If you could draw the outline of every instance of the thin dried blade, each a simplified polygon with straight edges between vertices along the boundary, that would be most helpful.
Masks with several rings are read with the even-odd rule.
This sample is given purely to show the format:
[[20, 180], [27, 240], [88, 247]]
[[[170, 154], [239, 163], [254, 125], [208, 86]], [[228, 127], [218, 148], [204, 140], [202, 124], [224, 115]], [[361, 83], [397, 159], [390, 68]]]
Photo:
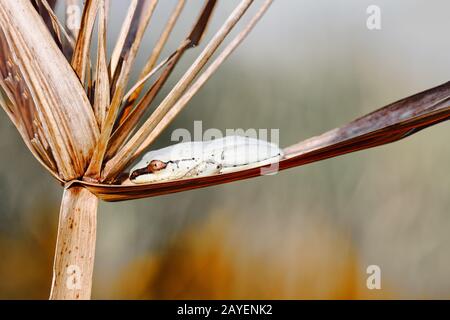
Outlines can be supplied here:
[[36, 138], [36, 128], [30, 115], [35, 109], [28, 90], [22, 83], [23, 79], [19, 77], [20, 75], [14, 64], [9, 63], [11, 58], [8, 53], [8, 48], [2, 31], [0, 31], [0, 38], [1, 42], [0, 51], [0, 104], [3, 108], [17, 129], [24, 142], [34, 156], [50, 173], [61, 182], [63, 181], [58, 177], [56, 165], [49, 149], [48, 144], [43, 145], [43, 137]]
[[[41, 0], [35, 0], [34, 2], [34, 6], [37, 11], [42, 18], [52, 36], [55, 40], [58, 40], [57, 36], [58, 38], [57, 32], [54, 28], [54, 23], [50, 14], [48, 10], [45, 6]], [[51, 8], [52, 12], [56, 5], [57, 1], [55, 0], [48, 0], [48, 4]]]
[[103, 125], [110, 102], [110, 96], [109, 75], [106, 57], [106, 27], [107, 29], [106, 20], [106, 4], [105, 0], [100, 0], [98, 25], [98, 41], [97, 48], [96, 71], [94, 106], [93, 107], [99, 128], [101, 129]]
[[155, 67], [142, 78], [131, 88], [128, 91], [124, 96], [122, 102], [124, 104], [126, 104], [128, 100], [132, 95], [136, 93], [137, 90], [148, 80], [159, 71], [164, 67], [166, 66], [173, 56], [175, 54], [172, 54], [164, 59]]
[[[171, 63], [169, 63], [158, 79], [147, 92], [142, 100], [137, 107], [133, 107], [134, 102], [140, 94], [141, 86], [133, 93], [131, 100], [126, 102], [117, 121], [115, 129], [119, 129], [116, 136], [121, 141], [113, 141], [112, 149], [108, 152], [110, 157], [117, 152], [117, 150], [128, 137], [132, 129], [134, 129], [140, 118], [152, 102], [161, 89], [186, 50], [199, 44], [200, 40], [205, 32], [208, 25], [217, 2], [216, 0], [209, 0], [203, 7], [199, 16], [190, 33], [177, 49], [171, 56]], [[146, 68], [154, 64], [164, 43], [168, 39], [165, 39], [176, 20], [171, 18], [168, 25], [153, 52], [148, 62]], [[175, 9], [175, 14], [179, 14]], [[118, 128], [120, 126], [123, 128]]]
[[127, 83], [130, 75], [131, 69], [146, 28], [157, 4], [157, 0], [140, 0], [137, 6], [126, 38], [122, 49], [120, 65], [120, 69], [116, 69], [117, 77], [117, 82], [111, 84], [112, 100], [106, 116], [99, 140], [91, 161], [85, 175], [89, 179], [99, 179], [100, 173], [109, 139], [120, 108]]
[[171, 57], [166, 67], [161, 74], [161, 75], [138, 104], [128, 115], [112, 134], [108, 148], [107, 159], [111, 158], [123, 144], [132, 132], [145, 112], [148, 108], [166, 81], [180, 59], [185, 50], [188, 46], [189, 42], [185, 42]]
[[319, 136], [301, 142], [285, 149], [287, 158], [295, 158], [306, 153], [315, 154], [319, 149], [322, 153], [325, 149], [328, 155], [335, 148], [338, 153], [344, 145], [351, 146], [352, 150], [364, 148], [369, 141], [376, 146], [379, 140], [382, 144], [400, 139], [418, 131], [429, 125], [437, 123], [446, 120], [450, 111], [450, 82], [414, 95], [396, 102], [351, 122], [348, 124], [325, 133]]
[[133, 159], [137, 158], [160, 134], [175, 118], [179, 113], [188, 103], [192, 98], [209, 79], [219, 67], [243, 41], [268, 9], [273, 1], [274, 0], [266, 0], [255, 14], [247, 25], [243, 29], [226, 47], [220, 54], [198, 78], [180, 99], [175, 104], [171, 109], [158, 124], [154, 131], [150, 134], [134, 154]]
[[[160, 84], [153, 95], [153, 97], [148, 102], [151, 103], [171, 73], [176, 64], [186, 49], [193, 47], [198, 46], [206, 31], [217, 3], [217, 0], [208, 0], [204, 6], [195, 24], [187, 38], [188, 42], [187, 46], [184, 41], [181, 46], [176, 50], [177, 59], [173, 59], [174, 63], [171, 65], [171, 69], [164, 73], [162, 77], [158, 81]], [[168, 23], [144, 68], [140, 76], [140, 80], [153, 68], [170, 34], [170, 33], [174, 26], [184, 4], [184, 1], [179, 1], [178, 5], [175, 9]], [[143, 87], [141, 84], [135, 91], [128, 101], [126, 103], [121, 114], [119, 121], [119, 125], [124, 121], [130, 112]]]
[[135, 103], [144, 87], [144, 84], [147, 79], [151, 77], [149, 75], [154, 68], [156, 63], [159, 58], [162, 51], [181, 13], [185, 3], [185, 0], [179, 0], [172, 13], [163, 31], [145, 65], [139, 76], [138, 85], [134, 86], [133, 89], [127, 97], [124, 106], [124, 111], [122, 114], [125, 118], [128, 113], [128, 109], [132, 107]]
[[0, 103], [11, 120], [16, 127], [25, 143], [33, 154], [44, 166], [52, 175], [57, 176], [56, 166], [54, 161], [47, 161], [51, 156], [51, 151], [46, 148], [39, 148], [43, 145], [40, 141], [36, 141], [36, 125], [35, 116], [36, 110], [29, 91], [17, 65], [14, 62], [14, 58], [8, 44], [4, 33], [0, 29]]
[[111, 75], [115, 74], [117, 69], [120, 58], [126, 38], [129, 32], [130, 28], [139, 0], [131, 0], [127, 13], [126, 17], [123, 23], [117, 40], [111, 56], [110, 65], [110, 73]]
[[[28, 90], [35, 107], [35, 113], [30, 115], [32, 120], [36, 120], [42, 125], [43, 133], [49, 145], [61, 179], [67, 181], [81, 176], [84, 172], [92, 153], [99, 134], [92, 108], [77, 77], [57, 46], [40, 18], [29, 1], [23, 0], [14, 1], [0, 0], [0, 25], [5, 35], [11, 54], [14, 58], [12, 62], [17, 65], [22, 81]], [[17, 110], [26, 110], [21, 108], [17, 105]]]
[[176, 65], [183, 55], [186, 50], [199, 44], [199, 42], [205, 32], [213, 13], [216, 4], [216, 0], [209, 0], [203, 7], [199, 16], [190, 33], [173, 54], [169, 58], [164, 70], [156, 81], [146, 93], [138, 105], [132, 108], [131, 104], [126, 104], [123, 109], [116, 124], [114, 132], [110, 140], [108, 148], [107, 159], [111, 158], [123, 144], [132, 132], [145, 112], [149, 107], [166, 82]]
[[90, 45], [96, 17], [98, 8], [99, 0], [86, 0], [82, 15], [81, 24], [71, 62], [72, 66], [79, 78], [81, 83], [84, 85], [86, 78], [87, 67], [88, 69], [90, 67], [89, 58]]
[[[75, 43], [72, 38], [67, 32], [65, 29], [64, 25], [61, 23], [56, 15], [53, 10], [55, 6], [51, 7], [53, 6], [46, 1], [48, 0], [40, 0], [42, 4], [47, 11], [52, 23], [52, 26], [55, 32], [61, 48], [64, 48], [64, 43], [65, 43], [63, 39], [65, 39], [66, 40], [72, 51], [74, 49]], [[56, 2], [55, 0], [54, 3]]]
[[[215, 0], [209, 0], [205, 5], [202, 10], [200, 15], [192, 29], [188, 37], [191, 46], [196, 46], [200, 43], [206, 32], [208, 26], [211, 20], [211, 17], [216, 7], [217, 1]], [[243, 5], [243, 3], [240, 4]]]
[[[103, 175], [103, 179], [107, 180], [115, 177], [128, 166], [133, 159], [133, 156], [145, 140], [157, 126], [164, 116], [172, 107], [192, 82], [229, 33], [244, 14], [253, 1], [251, 0], [243, 0], [235, 9], [228, 18], [223, 25], [210, 41], [202, 52], [171, 91], [147, 120], [143, 125], [131, 138], [122, 149], [119, 150], [115, 156], [106, 163]], [[201, 36], [195, 28], [191, 34], [193, 43], [200, 40]]]
[[[121, 63], [120, 68], [116, 67], [112, 77], [111, 90], [111, 95], [114, 95], [118, 86], [126, 86], [128, 83], [129, 74], [133, 65], [145, 31], [149, 23], [157, 4], [158, 0], [138, 0], [137, 6], [134, 13], [121, 49], [118, 63]], [[121, 78], [125, 81], [119, 83], [116, 81], [121, 73], [125, 73], [125, 77]], [[122, 91], [122, 87], [118, 89]]]

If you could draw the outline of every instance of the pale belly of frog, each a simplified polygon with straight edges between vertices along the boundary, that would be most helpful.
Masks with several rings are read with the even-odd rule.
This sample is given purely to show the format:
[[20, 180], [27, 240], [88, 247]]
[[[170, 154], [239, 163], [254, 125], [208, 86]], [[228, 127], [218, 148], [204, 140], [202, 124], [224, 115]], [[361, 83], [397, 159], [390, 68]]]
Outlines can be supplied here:
[[146, 167], [132, 171], [130, 175], [130, 180], [134, 183], [145, 183], [165, 181], [201, 176], [211, 175], [220, 173], [222, 166], [213, 161], [204, 161], [192, 159], [169, 161], [165, 162], [157, 160], [152, 160]]
[[279, 157], [275, 157], [252, 163], [242, 163], [238, 164], [232, 163], [219, 163], [213, 160], [188, 159], [184, 160], [169, 161], [165, 162], [157, 160], [152, 160], [146, 167], [133, 170], [130, 174], [130, 180], [134, 183], [139, 184], [184, 179], [189, 178], [200, 177], [233, 172], [270, 164], [277, 161]]

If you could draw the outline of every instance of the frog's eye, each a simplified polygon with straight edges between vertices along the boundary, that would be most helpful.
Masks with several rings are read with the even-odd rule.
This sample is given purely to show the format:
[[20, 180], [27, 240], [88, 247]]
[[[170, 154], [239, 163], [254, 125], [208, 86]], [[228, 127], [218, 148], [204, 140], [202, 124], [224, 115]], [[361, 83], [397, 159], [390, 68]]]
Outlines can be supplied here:
[[148, 164], [147, 168], [148, 172], [149, 172], [153, 173], [163, 169], [166, 168], [167, 164], [165, 162], [158, 160], [153, 160]]

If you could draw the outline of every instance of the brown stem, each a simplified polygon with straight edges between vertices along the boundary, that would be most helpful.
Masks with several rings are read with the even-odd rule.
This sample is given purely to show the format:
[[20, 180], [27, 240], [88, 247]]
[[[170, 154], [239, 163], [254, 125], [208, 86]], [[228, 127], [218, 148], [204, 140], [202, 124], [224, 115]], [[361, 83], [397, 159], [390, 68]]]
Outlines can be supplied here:
[[94, 265], [96, 234], [96, 218], [98, 203], [98, 198], [84, 187], [73, 187], [64, 191], [61, 205], [56, 248], [54, 262], [53, 276], [50, 299], [55, 300], [59, 300], [63, 299], [67, 300], [90, 299], [91, 293], [93, 269]]

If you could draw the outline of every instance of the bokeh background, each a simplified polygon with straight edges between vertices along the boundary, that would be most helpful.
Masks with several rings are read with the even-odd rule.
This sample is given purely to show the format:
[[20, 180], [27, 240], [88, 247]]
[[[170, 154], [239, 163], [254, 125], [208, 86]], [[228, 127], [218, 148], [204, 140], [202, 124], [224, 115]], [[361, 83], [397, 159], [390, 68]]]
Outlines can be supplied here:
[[[442, 123], [400, 142], [285, 171], [276, 175], [160, 197], [120, 203], [101, 203], [98, 218], [98, 232], [93, 297], [98, 299], [211, 298], [444, 298], [450, 298], [450, 175], [447, 170], [450, 162], [449, 123]], [[448, 81], [450, 73], [449, 1], [383, 0], [311, 1], [276, 0], [266, 15], [235, 54], [226, 62], [156, 143], [155, 148], [170, 144], [170, 132], [177, 128], [192, 130], [194, 120], [203, 120], [203, 128], [279, 128], [281, 146], [287, 146], [345, 123], [365, 113], [409, 95]], [[62, 190], [29, 153], [6, 115], [0, 117], [0, 299], [48, 298], [59, 205]], [[134, 72], [136, 78], [176, 1], [160, 1], [145, 37]], [[169, 54], [187, 34], [203, 2], [189, 0], [163, 56]], [[111, 0], [109, 42], [110, 53], [126, 12], [128, 1]], [[206, 40], [210, 38], [239, 1], [219, 1]], [[164, 96], [204, 46], [205, 40], [201, 46], [189, 51], [159, 97]], [[366, 28], [366, 8], [372, 4], [380, 5], [382, 30], [371, 31]], [[381, 267], [382, 290], [366, 289], [366, 267], [374, 264]], [[256, 0], [253, 10], [263, 1]]]

